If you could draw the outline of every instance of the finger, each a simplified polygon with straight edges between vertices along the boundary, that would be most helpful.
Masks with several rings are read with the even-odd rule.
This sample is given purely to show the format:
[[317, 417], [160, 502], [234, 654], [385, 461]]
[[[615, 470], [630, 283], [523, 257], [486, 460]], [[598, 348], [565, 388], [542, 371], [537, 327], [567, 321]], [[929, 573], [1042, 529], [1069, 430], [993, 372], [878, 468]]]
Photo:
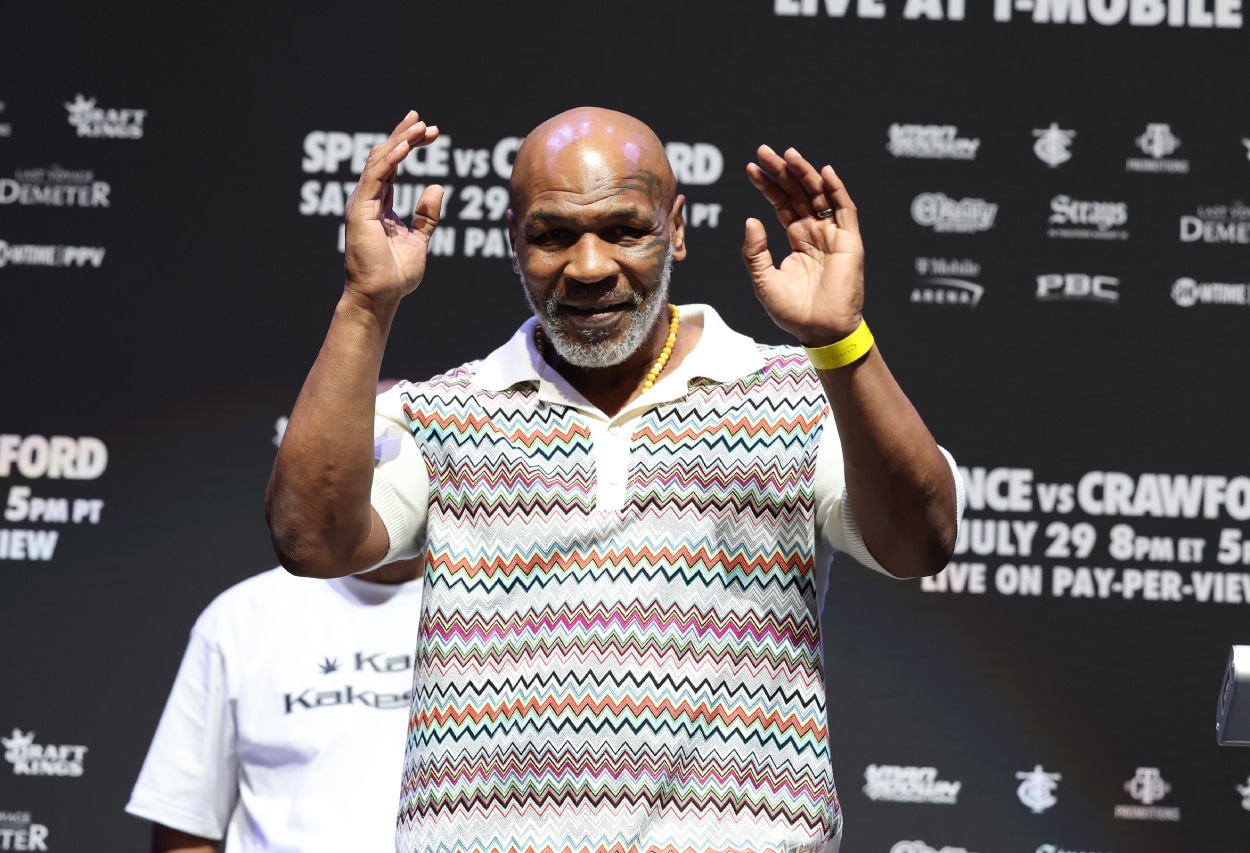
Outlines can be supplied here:
[[440, 185], [430, 185], [422, 193], [415, 207], [411, 222], [412, 229], [420, 232], [429, 238], [440, 219], [444, 194], [444, 188]]
[[776, 182], [769, 173], [756, 164], [750, 162], [746, 168], [748, 180], [761, 192], [769, 203], [773, 206], [782, 225], [787, 226], [797, 218], [789, 196]]
[[787, 150], [785, 157], [787, 173], [792, 176], [807, 196], [807, 200], [814, 212], [823, 211], [835, 207], [819, 172], [804, 158], [794, 148]]
[[835, 211], [835, 220], [839, 226], [855, 233], [859, 232], [857, 209], [843, 183], [831, 166], [825, 165], [822, 169], [820, 174], [824, 187], [830, 198], [831, 204]]
[[762, 288], [767, 277], [774, 269], [773, 260], [767, 246], [767, 234], [761, 221], [754, 218], [747, 218], [745, 225], [745, 233], [742, 251], [742, 257], [757, 291]]
[[792, 166], [791, 161], [800, 165], [808, 163], [792, 148], [787, 149], [784, 156], [776, 154], [769, 146], [760, 146], [757, 152], [761, 165], [770, 175], [777, 184], [787, 195], [796, 215], [800, 217], [809, 216], [812, 212], [812, 203], [811, 196], [800, 180], [798, 166]]

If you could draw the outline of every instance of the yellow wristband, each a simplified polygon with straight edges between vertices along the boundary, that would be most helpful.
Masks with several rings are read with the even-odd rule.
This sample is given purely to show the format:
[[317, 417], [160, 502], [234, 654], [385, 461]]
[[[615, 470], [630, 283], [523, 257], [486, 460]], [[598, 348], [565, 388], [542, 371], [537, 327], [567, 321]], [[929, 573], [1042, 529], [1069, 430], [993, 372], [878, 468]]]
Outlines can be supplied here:
[[816, 348], [804, 347], [811, 364], [818, 370], [827, 370], [839, 368], [851, 364], [867, 354], [874, 342], [874, 338], [865, 321], [862, 321], [855, 331], [843, 339], [827, 346]]

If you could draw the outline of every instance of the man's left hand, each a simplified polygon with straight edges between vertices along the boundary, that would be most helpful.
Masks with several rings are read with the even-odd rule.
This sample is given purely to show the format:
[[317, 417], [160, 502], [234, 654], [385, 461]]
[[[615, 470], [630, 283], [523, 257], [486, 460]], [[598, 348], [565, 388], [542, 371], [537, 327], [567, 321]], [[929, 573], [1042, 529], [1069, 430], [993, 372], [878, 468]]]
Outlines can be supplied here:
[[764, 144], [757, 151], [758, 163], [747, 164], [747, 177], [775, 209], [778, 220], [785, 229], [792, 252], [775, 267], [762, 221], [748, 218], [742, 254], [761, 304], [776, 323], [808, 347], [821, 347], [839, 341], [854, 332], [862, 320], [864, 251], [855, 207], [843, 184], [830, 165], [817, 170], [792, 147], [781, 156]]

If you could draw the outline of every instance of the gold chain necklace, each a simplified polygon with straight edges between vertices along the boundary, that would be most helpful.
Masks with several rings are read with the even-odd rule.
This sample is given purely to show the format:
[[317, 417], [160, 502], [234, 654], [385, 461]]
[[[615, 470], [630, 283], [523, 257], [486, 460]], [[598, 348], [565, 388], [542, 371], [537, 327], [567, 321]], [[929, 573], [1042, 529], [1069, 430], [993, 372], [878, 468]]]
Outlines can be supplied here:
[[[654, 364], [650, 369], [643, 383], [643, 391], [651, 389], [659, 375], [664, 369], [674, 349], [678, 334], [680, 319], [679, 308], [670, 302], [669, 307], [671, 317], [668, 335], [662, 351]], [[535, 328], [535, 345], [540, 357], [545, 359], [544, 336], [541, 324], [537, 324]]]

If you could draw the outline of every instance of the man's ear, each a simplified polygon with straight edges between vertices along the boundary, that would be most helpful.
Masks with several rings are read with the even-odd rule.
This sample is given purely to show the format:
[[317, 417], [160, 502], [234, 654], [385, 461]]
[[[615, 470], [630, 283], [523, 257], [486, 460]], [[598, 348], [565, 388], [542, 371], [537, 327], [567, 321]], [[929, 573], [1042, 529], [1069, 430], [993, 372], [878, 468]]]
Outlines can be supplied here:
[[520, 274], [519, 264], [516, 247], [516, 241], [518, 230], [516, 218], [511, 208], [507, 208], [506, 217], [508, 225], [508, 230], [509, 242], [512, 259], [512, 268], [515, 273]]
[[677, 194], [673, 202], [670, 215], [670, 220], [672, 224], [672, 237], [670, 242], [673, 248], [673, 260], [682, 260], [686, 255], [684, 210], [685, 198], [684, 194]]

